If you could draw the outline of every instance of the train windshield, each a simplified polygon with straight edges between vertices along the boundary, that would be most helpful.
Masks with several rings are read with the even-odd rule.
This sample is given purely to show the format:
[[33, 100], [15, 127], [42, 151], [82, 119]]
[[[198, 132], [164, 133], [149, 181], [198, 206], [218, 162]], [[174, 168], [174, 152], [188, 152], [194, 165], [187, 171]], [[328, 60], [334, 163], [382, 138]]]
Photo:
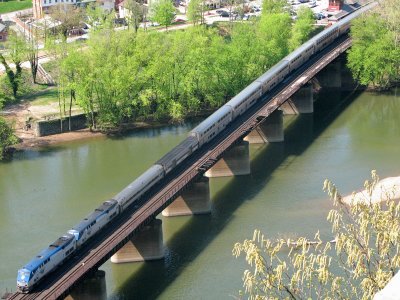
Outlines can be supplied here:
[[17, 280], [18, 283], [25, 283], [29, 282], [30, 275], [30, 271], [26, 269], [22, 269], [18, 271]]

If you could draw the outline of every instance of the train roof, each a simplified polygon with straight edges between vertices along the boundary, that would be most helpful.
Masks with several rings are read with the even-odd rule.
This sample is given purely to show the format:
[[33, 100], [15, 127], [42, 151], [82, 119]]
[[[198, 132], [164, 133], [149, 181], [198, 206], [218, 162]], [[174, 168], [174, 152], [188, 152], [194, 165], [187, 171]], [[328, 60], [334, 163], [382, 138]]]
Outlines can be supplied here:
[[94, 221], [106, 213], [106, 211], [116, 205], [117, 205], [117, 201], [113, 199], [112, 199], [102, 203], [100, 206], [93, 211], [80, 222], [71, 229], [81, 232], [83, 230]]
[[208, 128], [214, 124], [222, 117], [231, 111], [231, 108], [228, 106], [224, 105], [207, 118], [191, 131], [191, 133], [195, 132], [203, 132], [208, 129]]
[[290, 62], [284, 59], [280, 61], [273, 66], [271, 68], [258, 78], [255, 81], [264, 83], [265, 82], [269, 79], [276, 75], [276, 73], [282, 70], [288, 66], [289, 63]]
[[23, 268], [33, 272], [45, 261], [64, 247], [70, 243], [74, 240], [74, 236], [71, 234], [67, 233], [59, 238], [45, 249], [43, 250], [23, 267]]
[[120, 192], [112, 198], [118, 201], [122, 200], [123, 199], [130, 198], [133, 196], [132, 191], [136, 191], [136, 189], [142, 187], [144, 183], [146, 183], [156, 177], [162, 172], [163, 172], [163, 167], [157, 164], [153, 165], [138, 177]]
[[295, 58], [300, 54], [301, 54], [307, 49], [314, 46], [314, 42], [312, 40], [308, 40], [308, 41], [304, 43], [289, 54], [282, 60], [292, 61]]
[[357, 17], [361, 14], [378, 5], [378, 2], [374, 1], [373, 1], [359, 8], [346, 16], [338, 22], [335, 24], [347, 22]]
[[260, 85], [262, 85], [258, 82], [254, 81], [235, 96], [229, 101], [224, 105], [228, 105], [234, 107], [238, 104], [242, 102], [247, 98], [248, 98], [249, 94], [251, 94], [260, 89]]
[[189, 136], [183, 140], [180, 144], [170, 151], [155, 163], [159, 165], [164, 165], [169, 163], [171, 160], [176, 158], [182, 151], [186, 151], [189, 148], [196, 145], [198, 142], [196, 138], [192, 136]]
[[345, 24], [352, 21], [351, 20], [357, 17], [361, 14], [367, 11], [377, 5], [377, 3], [373, 2], [353, 12], [331, 26], [325, 29], [309, 40], [310, 41], [316, 41], [322, 37], [341, 27], [344, 23]]

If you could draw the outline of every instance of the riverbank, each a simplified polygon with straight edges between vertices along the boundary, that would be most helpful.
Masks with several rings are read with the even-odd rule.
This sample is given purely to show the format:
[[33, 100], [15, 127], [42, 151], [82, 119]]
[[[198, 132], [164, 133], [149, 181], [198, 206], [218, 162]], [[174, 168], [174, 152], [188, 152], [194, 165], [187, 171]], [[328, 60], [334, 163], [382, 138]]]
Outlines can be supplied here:
[[[51, 135], [39, 137], [35, 136], [33, 128], [26, 128], [26, 119], [31, 119], [38, 120], [43, 119], [47, 116], [51, 115], [53, 117], [57, 116], [59, 108], [53, 103], [43, 103], [43, 105], [32, 105], [32, 103], [27, 101], [23, 101], [17, 104], [6, 107], [1, 113], [13, 126], [15, 134], [21, 142], [13, 146], [14, 149], [19, 150], [24, 150], [32, 148], [44, 147], [72, 141], [86, 139], [102, 137], [109, 135], [123, 134], [130, 131], [148, 128], [157, 128], [169, 125], [171, 124], [171, 119], [166, 119], [158, 120], [152, 119], [124, 124], [117, 128], [105, 132], [89, 130], [89, 128], [65, 133]], [[188, 115], [186, 118], [187, 121], [194, 121], [205, 118], [213, 112], [213, 110], [205, 110], [195, 115]]]
[[359, 203], [363, 203], [367, 204], [369, 203], [374, 204], [387, 201], [388, 200], [400, 200], [400, 176], [398, 177], [388, 177], [379, 181], [374, 188], [370, 195], [367, 190], [365, 190], [343, 197], [343, 202], [348, 205], [354, 205]]
[[13, 146], [17, 150], [27, 150], [27, 149], [43, 147], [74, 141], [79, 140], [93, 138], [97, 138], [105, 136], [105, 134], [98, 132], [93, 132], [88, 129], [83, 129], [81, 130], [53, 135], [46, 136], [42, 137], [36, 137], [30, 132], [18, 134], [17, 135], [21, 142]]

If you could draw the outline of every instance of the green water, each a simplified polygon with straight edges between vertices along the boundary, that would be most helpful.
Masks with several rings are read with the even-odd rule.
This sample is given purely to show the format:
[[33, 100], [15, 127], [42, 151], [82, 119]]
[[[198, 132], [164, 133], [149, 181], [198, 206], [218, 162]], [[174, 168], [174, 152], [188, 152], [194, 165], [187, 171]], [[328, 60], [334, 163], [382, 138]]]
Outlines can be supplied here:
[[[399, 151], [400, 147], [400, 97], [395, 93], [384, 95], [361, 93], [347, 98], [341, 93], [320, 93], [315, 104], [315, 113], [311, 115], [285, 116], [285, 142], [268, 145], [250, 145], [252, 175], [227, 178], [211, 179], [212, 214], [202, 216], [167, 218], [162, 217], [166, 258], [156, 262], [114, 265], [108, 262], [101, 267], [105, 272], [108, 299], [234, 299], [242, 285], [241, 278], [245, 266], [243, 260], [233, 258], [231, 251], [234, 243], [252, 236], [253, 229], [258, 228], [271, 237], [304, 235], [312, 237], [318, 229], [327, 240], [331, 237], [326, 215], [331, 206], [322, 190], [323, 179], [328, 178], [335, 182], [344, 195], [360, 188], [372, 169], [377, 169], [381, 177], [400, 175]], [[102, 138], [70, 143], [38, 151], [26, 151], [18, 154], [12, 162], [0, 164], [0, 293], [15, 289], [16, 271], [35, 254], [75, 224], [101, 202], [113, 196], [183, 138], [194, 124], [172, 126], [159, 129], [146, 129], [118, 139]]]

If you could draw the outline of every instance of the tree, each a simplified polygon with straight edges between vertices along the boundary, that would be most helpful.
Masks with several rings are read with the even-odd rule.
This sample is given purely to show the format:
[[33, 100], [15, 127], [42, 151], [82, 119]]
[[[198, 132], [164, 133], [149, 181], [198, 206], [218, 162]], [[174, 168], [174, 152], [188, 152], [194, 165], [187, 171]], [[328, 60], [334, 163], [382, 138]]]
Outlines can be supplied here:
[[[4, 118], [0, 117], [0, 161], [4, 159], [6, 155], [8, 147], [18, 142], [18, 140], [15, 136], [12, 129], [7, 123]], [[0, 102], [0, 110], [1, 110], [3, 106], [2, 102]]]
[[12, 88], [14, 98], [16, 98], [17, 94], [20, 84], [22, 69], [21, 65], [26, 54], [27, 47], [25, 42], [23, 38], [12, 32], [9, 37], [7, 44], [7, 48], [9, 56], [15, 65], [15, 71], [11, 69], [4, 56], [0, 52], [0, 63], [4, 66], [8, 80]]
[[284, 7], [288, 5], [287, 4], [286, 0], [263, 0], [262, 11], [262, 13], [263, 15], [276, 13], [281, 13], [285, 10]]
[[[334, 208], [328, 213], [328, 220], [332, 225], [334, 240], [329, 242], [323, 242], [318, 232], [313, 241], [303, 237], [296, 240], [281, 240], [272, 241], [256, 230], [253, 239], [235, 244], [233, 254], [237, 257], [243, 253], [246, 257], [246, 261], [250, 266], [251, 270], [246, 270], [243, 277], [245, 293], [249, 295], [249, 299], [371, 299], [377, 292], [385, 287], [390, 279], [398, 272], [400, 265], [400, 204], [391, 200], [392, 190], [382, 191], [382, 198], [390, 198], [382, 203], [371, 201], [373, 191], [377, 188], [379, 179], [375, 171], [372, 171], [372, 179], [365, 183], [367, 197], [362, 201], [353, 201], [349, 207], [343, 200], [334, 184], [326, 179], [324, 189], [333, 201]], [[279, 252], [285, 249], [290, 249], [288, 256]]]
[[175, 17], [175, 12], [176, 10], [171, 1], [172, 0], [158, 0], [152, 5], [151, 10], [151, 19], [166, 27], [167, 30], [169, 25], [171, 25]]
[[398, 84], [400, 81], [400, 67], [399, 63], [400, 59], [400, 14], [397, 1], [382, 1], [372, 12], [357, 19], [353, 22], [351, 30], [351, 36], [353, 40], [353, 44], [348, 55], [348, 65], [352, 72], [354, 78], [364, 85], [371, 85], [377, 88], [385, 89]]
[[128, 25], [132, 25], [134, 29], [135, 32], [137, 32], [141, 21], [143, 20], [145, 8], [143, 4], [139, 3], [134, 0], [128, 0], [124, 2], [125, 6], [125, 7], [129, 12], [127, 16], [128, 21]]
[[36, 80], [39, 63], [38, 59], [38, 55], [39, 45], [37, 40], [38, 36], [38, 31], [36, 27], [35, 28], [35, 36], [32, 35], [34, 34], [29, 34], [29, 40], [26, 47], [27, 53], [27, 58], [30, 63], [31, 67], [31, 71], [33, 82], [36, 83]]
[[289, 41], [289, 47], [290, 51], [292, 51], [308, 40], [313, 29], [313, 24], [315, 23], [314, 14], [310, 8], [302, 6], [298, 9], [297, 14], [298, 17], [294, 24], [292, 28], [292, 33], [291, 37]]
[[85, 13], [87, 17], [86, 21], [94, 30], [98, 29], [99, 25], [104, 23], [104, 22], [109, 14], [109, 12], [101, 8], [98, 3], [90, 3], [86, 8]]
[[64, 39], [66, 39], [70, 30], [74, 28], [78, 28], [80, 25], [80, 23], [83, 19], [83, 13], [80, 8], [69, 4], [61, 3], [50, 7], [50, 15], [52, 18], [60, 23], [58, 27]]
[[199, 24], [197, 23], [203, 24], [204, 22], [204, 4], [203, 0], [191, 0], [188, 5], [187, 16], [188, 16], [188, 20], [194, 24], [195, 25]]

